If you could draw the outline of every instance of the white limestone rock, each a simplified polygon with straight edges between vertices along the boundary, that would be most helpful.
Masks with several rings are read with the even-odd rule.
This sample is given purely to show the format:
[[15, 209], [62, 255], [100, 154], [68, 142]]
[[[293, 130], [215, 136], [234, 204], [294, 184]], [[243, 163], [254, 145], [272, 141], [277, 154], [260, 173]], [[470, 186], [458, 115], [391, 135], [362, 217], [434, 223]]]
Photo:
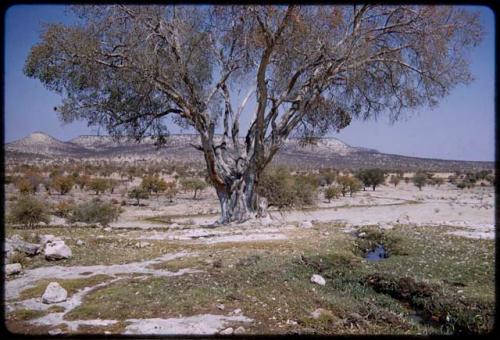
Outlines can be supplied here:
[[50, 261], [71, 258], [72, 256], [72, 252], [70, 248], [63, 242], [65, 241], [54, 241], [56, 242], [47, 243], [45, 247], [45, 258]]
[[66, 300], [67, 298], [67, 291], [57, 282], [51, 282], [47, 287], [42, 297], [42, 302], [46, 304], [50, 304], [62, 302]]

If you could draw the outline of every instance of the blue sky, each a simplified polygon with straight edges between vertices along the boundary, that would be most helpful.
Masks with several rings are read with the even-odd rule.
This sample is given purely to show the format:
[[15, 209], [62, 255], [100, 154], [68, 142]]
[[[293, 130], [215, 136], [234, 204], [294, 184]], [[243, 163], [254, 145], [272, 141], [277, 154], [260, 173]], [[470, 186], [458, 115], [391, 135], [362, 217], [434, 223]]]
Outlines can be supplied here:
[[[486, 7], [470, 7], [480, 11], [481, 19], [485, 32], [484, 40], [471, 54], [471, 70], [476, 79], [471, 85], [458, 87], [434, 109], [422, 108], [417, 112], [391, 125], [384, 116], [375, 121], [355, 121], [341, 132], [330, 134], [353, 146], [362, 146], [377, 149], [382, 152], [421, 157], [449, 159], [490, 161], [494, 160], [494, 121], [495, 117], [494, 102], [494, 74], [495, 70], [494, 47], [494, 13]], [[63, 125], [59, 120], [53, 108], [60, 103], [61, 97], [45, 89], [39, 81], [25, 77], [22, 71], [24, 63], [30, 49], [38, 40], [42, 22], [70, 22], [71, 18], [66, 15], [64, 6], [50, 5], [19, 5], [7, 9], [5, 20], [5, 72], [4, 76], [5, 90], [4, 112], [5, 126], [5, 141], [9, 142], [23, 137], [35, 131], [42, 131], [62, 140], [67, 140], [82, 134], [98, 134], [97, 129], [88, 127], [84, 121]], [[177, 128], [171, 132], [180, 132]], [[101, 128], [101, 135], [106, 132]]]

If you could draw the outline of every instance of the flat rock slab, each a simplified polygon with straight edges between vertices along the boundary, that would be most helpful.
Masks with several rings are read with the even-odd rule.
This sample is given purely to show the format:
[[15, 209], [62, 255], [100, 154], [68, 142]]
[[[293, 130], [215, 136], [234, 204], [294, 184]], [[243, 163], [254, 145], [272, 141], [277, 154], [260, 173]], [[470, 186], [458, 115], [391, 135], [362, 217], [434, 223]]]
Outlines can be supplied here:
[[242, 315], [238, 316], [230, 316], [207, 314], [203, 314], [182, 318], [178, 318], [162, 319], [158, 318], [150, 319], [129, 319], [125, 321], [132, 323], [127, 326], [124, 334], [163, 335], [171, 335], [192, 334], [209, 335], [218, 333], [222, 329], [230, 322], [251, 322], [253, 320]]

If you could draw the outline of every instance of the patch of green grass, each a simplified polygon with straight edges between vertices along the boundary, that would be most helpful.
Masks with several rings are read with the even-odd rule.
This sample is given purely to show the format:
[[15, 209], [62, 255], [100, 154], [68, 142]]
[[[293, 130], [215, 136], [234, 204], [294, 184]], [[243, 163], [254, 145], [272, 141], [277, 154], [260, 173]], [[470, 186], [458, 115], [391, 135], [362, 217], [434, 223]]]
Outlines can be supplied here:
[[184, 268], [200, 268], [206, 267], [209, 263], [205, 260], [196, 256], [186, 256], [167, 261], [152, 264], [147, 267], [159, 270], [166, 270], [174, 272]]
[[111, 279], [109, 275], [99, 274], [87, 278], [67, 279], [45, 279], [38, 281], [34, 287], [28, 288], [20, 292], [18, 300], [23, 300], [32, 298], [41, 297], [50, 282], [57, 281], [63, 288], [67, 290], [69, 296], [75, 293], [79, 290], [86, 287], [93, 286]]
[[18, 321], [24, 321], [33, 319], [41, 317], [47, 314], [47, 312], [39, 310], [21, 309], [17, 309], [17, 310], [10, 312], [6, 315], [9, 320]]

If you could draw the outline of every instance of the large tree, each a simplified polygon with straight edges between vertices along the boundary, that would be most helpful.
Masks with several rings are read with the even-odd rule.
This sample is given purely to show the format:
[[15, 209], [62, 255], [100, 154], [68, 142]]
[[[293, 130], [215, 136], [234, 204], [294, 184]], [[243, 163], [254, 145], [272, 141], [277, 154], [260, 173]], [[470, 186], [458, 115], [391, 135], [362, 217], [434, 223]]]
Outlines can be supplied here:
[[[79, 19], [73, 25], [49, 24], [45, 26], [39, 43], [32, 47], [25, 66], [25, 75], [39, 79], [46, 87], [63, 95], [62, 105], [57, 108], [63, 121], [86, 120], [91, 125], [105, 126], [112, 136], [132, 136], [138, 140], [151, 135], [162, 145], [168, 136], [167, 124], [172, 121], [180, 126], [192, 128], [201, 136], [197, 148], [203, 152], [210, 180], [215, 188], [221, 204], [221, 223], [244, 220], [256, 215], [260, 203], [254, 189], [263, 170], [291, 134], [307, 139], [347, 127], [352, 118], [367, 118], [386, 112], [394, 121], [406, 111], [426, 105], [433, 106], [457, 84], [469, 82], [472, 78], [468, 68], [468, 51], [481, 40], [482, 31], [477, 14], [461, 8], [444, 6], [171, 6], [80, 6], [73, 8]], [[248, 128], [240, 130], [240, 117], [251, 116]], [[215, 136], [219, 127], [223, 136]]]

